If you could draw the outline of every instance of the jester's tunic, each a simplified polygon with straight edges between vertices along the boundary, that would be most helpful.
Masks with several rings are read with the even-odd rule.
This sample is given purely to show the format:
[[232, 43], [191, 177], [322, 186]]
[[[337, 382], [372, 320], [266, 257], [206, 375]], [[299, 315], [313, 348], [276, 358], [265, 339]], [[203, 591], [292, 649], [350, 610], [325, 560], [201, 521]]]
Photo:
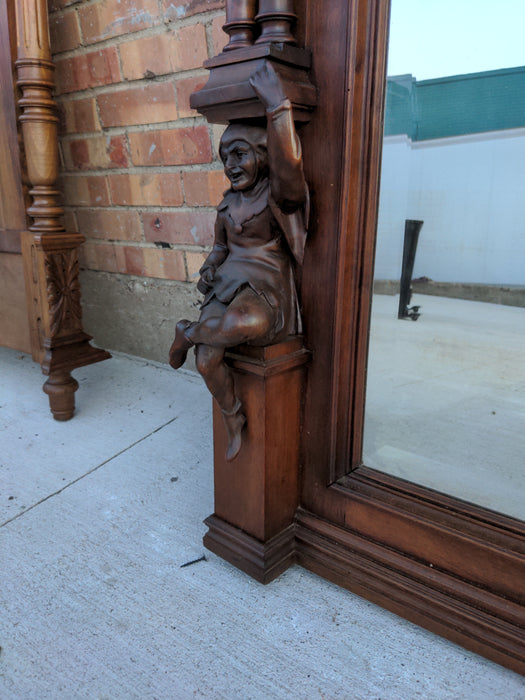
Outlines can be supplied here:
[[218, 208], [214, 246], [200, 273], [211, 267], [214, 272], [213, 284], [207, 291], [202, 304], [201, 321], [211, 312], [215, 301], [228, 305], [242, 289], [249, 287], [257, 294], [263, 297], [275, 312], [275, 322], [270, 334], [251, 343], [261, 345], [278, 342], [287, 336], [301, 331], [299, 308], [293, 268], [301, 265], [305, 239], [308, 195], [302, 172], [300, 145], [294, 132], [290, 104], [286, 101], [268, 115], [268, 156], [271, 178], [264, 177], [248, 192], [228, 190]]

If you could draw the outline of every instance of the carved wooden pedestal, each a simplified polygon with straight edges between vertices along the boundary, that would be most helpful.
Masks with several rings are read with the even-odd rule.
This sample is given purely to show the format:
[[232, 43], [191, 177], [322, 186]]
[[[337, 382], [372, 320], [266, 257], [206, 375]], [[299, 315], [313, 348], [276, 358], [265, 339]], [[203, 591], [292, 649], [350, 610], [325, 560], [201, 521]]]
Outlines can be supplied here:
[[74, 397], [78, 384], [69, 373], [76, 368], [109, 358], [109, 352], [90, 346], [91, 337], [83, 331], [80, 295], [78, 249], [85, 239], [81, 234], [66, 232], [61, 220], [63, 209], [57, 183], [59, 171], [57, 106], [53, 97], [54, 79], [54, 65], [51, 59], [46, 0], [16, 0], [17, 29], [17, 83], [21, 96], [18, 101], [27, 169], [27, 179], [31, 186], [29, 193], [32, 201], [26, 213], [33, 222], [27, 231], [21, 233], [22, 250], [33, 359], [41, 364], [43, 373], [49, 377], [44, 386], [44, 392], [48, 395], [52, 414], [56, 420], [68, 420], [73, 416], [75, 404]]
[[43, 374], [49, 377], [42, 388], [49, 398], [50, 408], [54, 419], [64, 421], [73, 417], [75, 406], [75, 393], [79, 385], [70, 373], [74, 369], [109, 358], [109, 352], [90, 346], [91, 336], [84, 332], [82, 325], [82, 312], [80, 300], [78, 249], [85, 239], [81, 234], [61, 232], [40, 234], [27, 231], [21, 234], [25, 271], [26, 296], [29, 308], [31, 340], [33, 359], [41, 364]]
[[215, 513], [206, 520], [209, 530], [204, 539], [205, 546], [261, 582], [266, 584], [284, 571], [294, 560], [294, 534], [293, 521], [298, 502], [298, 484], [301, 396], [305, 364], [309, 358], [309, 352], [303, 348], [302, 338], [294, 337], [280, 344], [260, 348], [244, 346], [228, 354], [228, 363], [234, 372], [236, 391], [244, 406], [247, 419], [241, 452], [235, 460], [227, 462], [225, 458], [227, 439], [220, 409], [214, 404]]

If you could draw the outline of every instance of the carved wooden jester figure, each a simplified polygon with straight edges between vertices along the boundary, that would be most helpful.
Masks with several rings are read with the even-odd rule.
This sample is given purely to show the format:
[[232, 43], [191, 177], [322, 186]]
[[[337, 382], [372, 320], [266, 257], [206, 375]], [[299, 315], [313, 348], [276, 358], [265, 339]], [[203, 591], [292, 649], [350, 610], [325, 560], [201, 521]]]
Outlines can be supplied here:
[[266, 110], [267, 128], [246, 123], [232, 123], [226, 129], [220, 142], [220, 155], [231, 186], [218, 208], [214, 246], [200, 271], [199, 290], [204, 294], [199, 321], [182, 320], [177, 323], [174, 341], [170, 350], [170, 365], [177, 370], [184, 363], [189, 348], [195, 346], [197, 367], [221, 409], [228, 436], [227, 460], [234, 460], [241, 447], [241, 436], [246, 420], [241, 402], [236, 395], [232, 374], [224, 360], [225, 350], [241, 344], [262, 346], [277, 343], [301, 330], [300, 312], [295, 279], [302, 265], [307, 223], [308, 192], [303, 173], [300, 143], [295, 131], [291, 105], [284, 93], [280, 79], [271, 65], [265, 64], [249, 81]]

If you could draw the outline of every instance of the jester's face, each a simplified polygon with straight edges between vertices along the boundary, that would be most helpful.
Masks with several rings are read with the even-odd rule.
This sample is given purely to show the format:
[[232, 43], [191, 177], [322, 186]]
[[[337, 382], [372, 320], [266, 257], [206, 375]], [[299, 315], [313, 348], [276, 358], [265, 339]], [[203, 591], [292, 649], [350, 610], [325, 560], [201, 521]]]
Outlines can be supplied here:
[[266, 143], [266, 131], [260, 128], [237, 124], [227, 128], [221, 140], [220, 155], [224, 165], [224, 171], [231, 183], [232, 189], [236, 191], [243, 191], [250, 190], [266, 172], [267, 168]]
[[241, 191], [251, 189], [257, 181], [258, 175], [257, 159], [253, 149], [244, 141], [237, 140], [226, 146], [221, 149], [221, 155], [224, 165], [224, 171], [231, 183], [232, 189]]

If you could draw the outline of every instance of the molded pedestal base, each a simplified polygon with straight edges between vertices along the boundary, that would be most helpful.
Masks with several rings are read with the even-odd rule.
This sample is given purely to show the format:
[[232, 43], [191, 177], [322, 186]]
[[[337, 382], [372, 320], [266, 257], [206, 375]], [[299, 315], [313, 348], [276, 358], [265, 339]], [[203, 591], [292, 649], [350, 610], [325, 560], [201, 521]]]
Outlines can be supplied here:
[[231, 463], [226, 460], [227, 436], [220, 408], [214, 403], [215, 514], [206, 521], [211, 530], [203, 540], [206, 546], [258, 580], [266, 583], [286, 569], [293, 561], [294, 540], [292, 524], [298, 504], [299, 441], [304, 364], [309, 360], [309, 352], [304, 350], [301, 337], [292, 337], [282, 343], [261, 348], [242, 346], [227, 354], [227, 362], [233, 371], [236, 392], [242, 403], [247, 420], [242, 436], [242, 446], [239, 454]]
[[293, 524], [266, 542], [262, 542], [212, 514], [204, 522], [210, 529], [203, 539], [206, 548], [223, 558], [261, 583], [266, 584], [270, 582], [286, 570], [289, 566], [295, 562], [295, 529]]

